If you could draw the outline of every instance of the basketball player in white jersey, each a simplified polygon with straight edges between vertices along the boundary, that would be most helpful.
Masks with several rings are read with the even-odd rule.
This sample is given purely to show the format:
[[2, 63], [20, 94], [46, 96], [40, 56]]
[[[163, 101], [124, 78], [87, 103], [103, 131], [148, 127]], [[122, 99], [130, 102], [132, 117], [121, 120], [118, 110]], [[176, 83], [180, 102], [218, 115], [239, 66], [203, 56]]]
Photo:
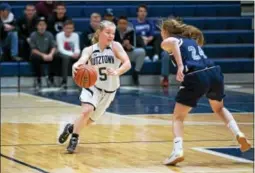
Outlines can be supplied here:
[[131, 68], [131, 64], [128, 56], [120, 43], [113, 41], [114, 39], [116, 27], [114, 23], [107, 21], [102, 21], [92, 40], [93, 44], [92, 46], [84, 48], [81, 58], [73, 65], [73, 77], [76, 72], [79, 65], [88, 63], [88, 65], [94, 66], [97, 70], [98, 77], [95, 85], [89, 88], [83, 88], [80, 97], [82, 108], [82, 112], [79, 118], [75, 120], [74, 124], [67, 124], [64, 129], [62, 133], [59, 137], [59, 142], [64, 143], [67, 139], [70, 134], [72, 134], [69, 144], [67, 148], [68, 153], [73, 153], [75, 150], [78, 143], [79, 134], [83, 127], [87, 126], [94, 122], [102, 116], [113, 100], [115, 96], [116, 91], [120, 85], [120, 81], [119, 76], [125, 73]]

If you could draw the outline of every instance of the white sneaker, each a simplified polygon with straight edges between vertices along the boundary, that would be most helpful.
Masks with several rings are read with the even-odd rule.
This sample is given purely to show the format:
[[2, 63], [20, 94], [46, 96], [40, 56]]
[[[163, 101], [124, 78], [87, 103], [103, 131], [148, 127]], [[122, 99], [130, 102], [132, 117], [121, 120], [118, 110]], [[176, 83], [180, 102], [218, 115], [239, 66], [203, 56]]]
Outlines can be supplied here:
[[184, 159], [184, 157], [183, 150], [179, 150], [181, 151], [173, 151], [169, 157], [164, 160], [166, 161], [162, 162], [166, 165], [176, 165], [178, 163], [183, 161]]
[[237, 134], [236, 138], [238, 142], [240, 145], [240, 150], [243, 152], [248, 151], [251, 147], [251, 146], [250, 142], [246, 139], [245, 135], [241, 132]]
[[151, 58], [150, 60], [149, 56], [146, 56], [144, 60], [144, 62], [151, 62]]
[[153, 62], [157, 62], [159, 60], [159, 56], [158, 55], [154, 55], [153, 58]]

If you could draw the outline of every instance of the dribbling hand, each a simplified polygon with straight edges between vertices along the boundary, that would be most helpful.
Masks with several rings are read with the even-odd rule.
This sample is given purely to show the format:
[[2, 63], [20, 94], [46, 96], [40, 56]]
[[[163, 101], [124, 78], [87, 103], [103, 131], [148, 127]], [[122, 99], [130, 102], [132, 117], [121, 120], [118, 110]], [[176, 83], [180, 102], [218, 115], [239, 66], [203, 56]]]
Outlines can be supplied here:
[[80, 64], [75, 63], [72, 67], [72, 76], [74, 77]]
[[184, 68], [185, 67], [182, 66], [178, 67], [178, 70], [176, 76], [176, 80], [180, 82], [182, 82], [184, 78], [184, 74], [183, 73]]

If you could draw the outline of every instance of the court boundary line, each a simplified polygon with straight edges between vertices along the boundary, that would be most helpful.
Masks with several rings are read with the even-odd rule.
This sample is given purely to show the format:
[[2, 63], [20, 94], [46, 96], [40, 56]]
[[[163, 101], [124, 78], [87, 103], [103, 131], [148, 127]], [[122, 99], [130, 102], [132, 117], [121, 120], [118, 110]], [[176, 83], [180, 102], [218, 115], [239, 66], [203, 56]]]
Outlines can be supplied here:
[[[136, 143], [166, 143], [173, 142], [173, 140], [163, 140], [161, 141], [117, 141], [99, 142], [87, 142], [79, 143], [79, 145], [94, 145], [99, 144], [97, 145], [106, 144], [119, 144]], [[57, 145], [62, 146], [63, 144], [56, 143], [53, 143], [49, 144], [14, 144], [0, 145], [0, 147], [11, 147], [28, 146], [59, 146]], [[187, 140], [183, 141], [186, 143], [197, 142], [209, 142], [220, 141], [231, 142], [234, 140], [232, 139], [207, 139], [203, 140]], [[249, 138], [248, 140], [254, 140], [250, 138]], [[231, 147], [230, 145], [229, 147]]]
[[241, 158], [234, 156], [232, 156], [225, 154], [214, 151], [209, 150], [206, 148], [216, 148], [214, 149], [221, 148], [238, 148], [236, 147], [195, 147], [191, 148], [191, 149], [205, 153], [221, 157], [225, 158], [239, 162], [246, 163], [254, 163], [254, 161], [251, 161], [247, 159]]
[[14, 162], [19, 164], [30, 168], [34, 170], [38, 171], [42, 173], [51, 173], [49, 172], [48, 172], [40, 168], [29, 164], [24, 162], [11, 157], [5, 155], [1, 153], [0, 152], [0, 156], [6, 159]]

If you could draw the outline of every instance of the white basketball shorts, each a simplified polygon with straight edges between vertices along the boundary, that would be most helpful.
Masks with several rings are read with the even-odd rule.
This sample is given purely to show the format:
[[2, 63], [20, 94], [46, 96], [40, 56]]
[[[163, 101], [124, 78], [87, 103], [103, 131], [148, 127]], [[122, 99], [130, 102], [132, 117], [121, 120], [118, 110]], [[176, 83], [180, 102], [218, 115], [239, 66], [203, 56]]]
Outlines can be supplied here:
[[80, 101], [83, 103], [89, 104], [93, 106], [94, 108], [94, 112], [90, 115], [90, 119], [94, 121], [98, 120], [104, 113], [108, 107], [109, 107], [115, 96], [116, 92], [117, 91], [105, 91], [94, 86], [93, 86], [89, 88], [83, 88], [80, 95]]

